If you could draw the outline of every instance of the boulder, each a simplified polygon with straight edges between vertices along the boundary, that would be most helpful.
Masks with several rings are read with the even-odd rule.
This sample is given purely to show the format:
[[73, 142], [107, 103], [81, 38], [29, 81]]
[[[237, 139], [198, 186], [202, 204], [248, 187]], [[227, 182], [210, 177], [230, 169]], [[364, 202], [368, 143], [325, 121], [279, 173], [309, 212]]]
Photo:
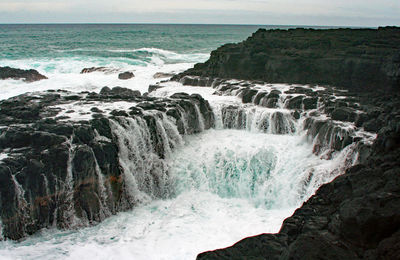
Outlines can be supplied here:
[[339, 107], [335, 109], [332, 112], [331, 116], [333, 120], [346, 121], [350, 122], [354, 122], [356, 119], [357, 114], [353, 109], [346, 107]]
[[286, 104], [286, 107], [289, 109], [301, 109], [302, 107], [304, 96], [297, 96], [289, 98], [289, 99]]
[[254, 104], [259, 105], [261, 101], [264, 97], [268, 95], [268, 93], [266, 92], [258, 92], [258, 93], [255, 98], [253, 102]]
[[242, 102], [245, 103], [251, 103], [253, 98], [258, 92], [257, 90], [248, 88], [248, 89], [243, 90], [242, 95]]
[[119, 71], [119, 69], [107, 67], [89, 67], [91, 68], [86, 68], [82, 69], [80, 73], [83, 74], [95, 72], [102, 72], [108, 74], [115, 73]]
[[303, 107], [305, 110], [316, 109], [317, 107], [318, 102], [318, 98], [314, 97], [310, 98], [307, 98], [303, 99]]
[[122, 80], [127, 80], [133, 78], [135, 75], [131, 72], [127, 71], [127, 72], [120, 73], [118, 76], [119, 79]]
[[157, 85], [149, 85], [148, 92], [149, 93], [150, 93], [160, 88], [163, 88], [163, 86]]
[[157, 79], [162, 78], [169, 78], [174, 76], [176, 74], [170, 73], [157, 72], [157, 74], [156, 72], [153, 76], [153, 78]]
[[41, 74], [37, 71], [33, 69], [28, 70], [24, 70], [8, 67], [0, 67], [0, 79], [13, 79], [17, 80], [22, 79], [26, 82], [31, 82], [38, 81], [43, 79], [47, 79], [47, 77]]
[[99, 94], [105, 96], [123, 98], [131, 98], [140, 97], [140, 91], [136, 90], [132, 90], [127, 88], [119, 87], [115, 87], [111, 89], [108, 87], [103, 87], [100, 92]]

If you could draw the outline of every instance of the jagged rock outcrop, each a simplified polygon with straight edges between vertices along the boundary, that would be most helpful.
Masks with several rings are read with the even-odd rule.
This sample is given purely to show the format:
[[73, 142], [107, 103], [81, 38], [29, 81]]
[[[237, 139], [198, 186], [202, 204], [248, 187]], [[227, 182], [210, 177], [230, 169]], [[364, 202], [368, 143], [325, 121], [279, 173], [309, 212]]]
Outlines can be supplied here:
[[[313, 152], [329, 159], [331, 153], [360, 140], [353, 128], [345, 128], [349, 123], [366, 131], [379, 133], [372, 147], [363, 145], [358, 148], [359, 164], [351, 168], [331, 183], [324, 185], [288, 219], [284, 223], [278, 234], [265, 234], [245, 239], [230, 247], [200, 254], [197, 259], [397, 259], [399, 254], [400, 233], [400, 188], [399, 179], [400, 165], [398, 159], [400, 152], [400, 99], [398, 95], [400, 88], [400, 28], [388, 28], [352, 30], [348, 29], [330, 30], [297, 29], [293, 30], [259, 30], [242, 43], [225, 45], [214, 51], [208, 61], [174, 77], [184, 85], [209, 86], [215, 88], [218, 95], [233, 95], [241, 97], [243, 102], [271, 108], [284, 107], [293, 111], [290, 115], [296, 119], [302, 116], [303, 111], [311, 110], [304, 123], [308, 138], [314, 143]], [[272, 83], [308, 84], [331, 85], [353, 91], [342, 95], [332, 95], [334, 89], [328, 88], [322, 91], [314, 91], [310, 88], [295, 86], [284, 92], [277, 91], [253, 90], [260, 80]], [[227, 128], [242, 128], [246, 126], [246, 113], [238, 111], [238, 107], [227, 107], [221, 112], [228, 117], [235, 117], [236, 121], [228, 120]], [[267, 129], [267, 124], [259, 124]], [[317, 107], [319, 112], [312, 111]], [[233, 78], [241, 80], [228, 80]]]
[[111, 89], [107, 87], [103, 87], [100, 91], [100, 96], [102, 97], [106, 96], [112, 98], [131, 98], [140, 97], [141, 95], [140, 91], [134, 90], [129, 89], [120, 87], [115, 87]]
[[24, 70], [8, 67], [0, 67], [0, 79], [14, 79], [19, 80], [17, 79], [22, 79], [27, 82], [31, 82], [38, 81], [43, 79], [47, 79], [47, 77], [41, 74], [37, 71], [33, 69], [28, 70]]
[[169, 189], [163, 177], [167, 172], [162, 160], [181, 142], [182, 135], [201, 132], [213, 126], [214, 122], [213, 114], [207, 101], [198, 95], [175, 95], [170, 98], [160, 99], [145, 97], [134, 91], [117, 87], [112, 89], [104, 89], [99, 93], [72, 93], [65, 91], [51, 91], [21, 95], [0, 102], [0, 204], [0, 211], [2, 234], [5, 238], [18, 239], [34, 233], [43, 228], [57, 227], [62, 228], [85, 226], [102, 221], [107, 217], [120, 211], [129, 209], [149, 198], [168, 198]]
[[[323, 30], [305, 29], [271, 30], [260, 29], [245, 41], [237, 44], [227, 44], [212, 52], [209, 60], [204, 63], [197, 64], [191, 69], [174, 77], [175, 81], [186, 75], [200, 76], [214, 78], [232, 78], [252, 80], [261, 80], [272, 83], [317, 84], [334, 86], [357, 90], [400, 90], [400, 28], [394, 27], [386, 27], [377, 29], [339, 29]], [[184, 84], [192, 85], [191, 82], [184, 81]]]
[[290, 217], [285, 220], [278, 234], [265, 234], [244, 239], [231, 247], [203, 253], [199, 255], [197, 259], [397, 259], [400, 254], [399, 248], [400, 240], [400, 163], [398, 159], [400, 155], [400, 97], [395, 95], [383, 96], [370, 94], [361, 98], [361, 104], [366, 107], [367, 113], [374, 121], [379, 120], [384, 123], [379, 126], [379, 132], [378, 137], [369, 151], [370, 155], [359, 164], [347, 170], [345, 174], [338, 177], [332, 182], [324, 185]]

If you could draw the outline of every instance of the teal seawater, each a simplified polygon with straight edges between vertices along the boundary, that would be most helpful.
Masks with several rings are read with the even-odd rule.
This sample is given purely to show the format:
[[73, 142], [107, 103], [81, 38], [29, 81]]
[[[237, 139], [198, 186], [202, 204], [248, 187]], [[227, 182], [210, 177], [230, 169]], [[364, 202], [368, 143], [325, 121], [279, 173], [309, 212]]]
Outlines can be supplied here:
[[[123, 50], [128, 50], [144, 48], [156, 48], [181, 53], [208, 53], [225, 43], [236, 42], [244, 40], [259, 28], [280, 29], [294, 28], [291, 26], [242, 25], [196, 25], [174, 24], [0, 24], [0, 59], [16, 59], [40, 57], [57, 57], [82, 55], [87, 56], [114, 57], [118, 56], [129, 57]], [[116, 50], [122, 52], [112, 52]]]
[[[27, 84], [21, 80], [5, 80], [0, 82], [0, 100], [27, 92], [54, 89], [62, 89], [72, 91], [99, 91], [104, 86], [119, 86], [141, 91], [144, 94], [150, 84], [154, 84], [160, 80], [153, 77], [157, 72], [176, 74], [189, 68], [196, 63], [206, 61], [209, 57], [211, 51], [226, 43], [240, 42], [246, 39], [259, 28], [276, 29], [296, 28], [294, 26], [238, 25], [140, 24], [0, 24], [0, 66], [7, 66], [23, 69], [35, 69], [49, 79]], [[82, 69], [90, 67], [106, 67], [116, 72], [113, 73], [92, 73], [81, 75]], [[129, 71], [134, 73], [135, 77], [128, 81], [118, 80], [118, 72]], [[312, 27], [316, 28], [329, 28], [327, 27]]]
[[146, 51], [132, 54], [132, 50], [144, 48], [154, 48], [166, 50], [178, 53], [208, 53], [219, 46], [225, 43], [242, 41], [259, 28], [264, 26], [195, 25], [167, 25], [145, 24], [51, 24], [29, 25], [8, 25], [2, 24], [0, 28], [0, 59], [52, 58], [84, 56], [93, 57], [122, 57], [135, 59], [148, 56]]

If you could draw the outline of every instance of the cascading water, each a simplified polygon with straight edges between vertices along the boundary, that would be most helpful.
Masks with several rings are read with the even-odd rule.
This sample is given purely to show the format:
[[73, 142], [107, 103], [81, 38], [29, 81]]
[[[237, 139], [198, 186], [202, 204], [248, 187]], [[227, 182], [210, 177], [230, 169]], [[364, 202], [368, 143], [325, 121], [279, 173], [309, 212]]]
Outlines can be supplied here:
[[164, 156], [168, 156], [171, 152], [171, 147], [177, 147], [182, 141], [177, 129], [168, 119], [157, 118], [155, 124], [158, 133], [161, 139], [161, 147], [155, 147], [160, 151], [156, 151], [152, 143], [152, 139], [150, 131], [145, 119], [141, 118], [119, 118], [120, 122], [111, 121], [111, 127], [115, 136], [117, 137], [119, 144], [119, 160], [126, 185], [125, 189], [129, 198], [127, 202], [134, 205], [140, 203], [149, 202], [153, 199], [162, 197], [169, 193], [168, 191], [169, 187], [166, 172], [166, 164], [157, 152], [161, 151]]
[[[210, 130], [202, 135], [190, 138], [190, 145], [184, 147], [176, 153], [171, 165], [170, 171], [173, 177], [177, 194], [190, 190], [195, 190], [212, 193], [224, 198], [237, 198], [246, 199], [256, 207], [262, 207], [266, 209], [276, 209], [296, 207], [307, 197], [311, 195], [315, 186], [309, 189], [309, 184], [320, 185], [331, 178], [330, 174], [337, 162], [330, 162], [329, 164], [310, 153], [311, 146], [298, 136], [276, 135], [246, 132], [235, 130]], [[313, 181], [313, 176], [320, 176], [319, 181]], [[219, 142], [210, 142], [214, 138]]]
[[[146, 200], [130, 211], [113, 216], [96, 226], [82, 229], [78, 232], [70, 231], [45, 231], [18, 244], [11, 242], [3, 242], [0, 252], [4, 257], [14, 258], [20, 256], [29, 259], [40, 258], [49, 259], [54, 257], [76, 259], [90, 255], [99, 259], [130, 259], [133, 255], [137, 259], [193, 259], [199, 252], [214, 248], [227, 246], [246, 236], [254, 235], [265, 232], [277, 232], [284, 218], [291, 214], [321, 183], [328, 181], [334, 177], [330, 173], [340, 162], [322, 160], [312, 154], [312, 145], [299, 136], [263, 134], [246, 131], [221, 129], [207, 131], [198, 135], [185, 137], [184, 144], [177, 147], [164, 162], [160, 171], [167, 178], [171, 193], [170, 198], [158, 199], [155, 193], [150, 199], [151, 192], [145, 181], [138, 182], [141, 177], [136, 167], [132, 173], [126, 168], [125, 176], [131, 174], [134, 182], [130, 188], [143, 196]], [[137, 121], [122, 124], [127, 127], [124, 132], [121, 124], [114, 124], [114, 132], [124, 143], [120, 148], [129, 147], [121, 134], [144, 128], [133, 128]], [[146, 139], [142, 139], [146, 134], [146, 130], [136, 135], [129, 134], [125, 137], [134, 138], [138, 149], [145, 149]], [[135, 159], [142, 163], [137, 165], [150, 171], [150, 166], [144, 157]], [[130, 151], [119, 151], [127, 154], [128, 158], [121, 158], [128, 163]]]
[[[160, 112], [152, 112], [142, 117], [118, 117], [110, 120], [111, 133], [118, 143], [118, 155], [125, 191], [124, 203], [135, 206], [133, 210], [109, 217], [96, 226], [84, 228], [79, 231], [46, 230], [19, 243], [5, 241], [0, 244], [0, 254], [7, 259], [22, 257], [26, 259], [41, 259], [60, 258], [78, 259], [91, 255], [98, 259], [193, 259], [199, 252], [228, 246], [244, 237], [267, 232], [278, 232], [283, 220], [312, 195], [319, 186], [331, 180], [356, 161], [353, 144], [342, 150], [332, 151], [329, 161], [313, 150], [317, 143], [331, 150], [335, 136], [344, 137], [339, 131], [329, 130], [322, 136], [303, 126], [307, 124], [306, 118], [295, 119], [281, 99], [278, 108], [269, 108], [232, 102], [231, 97], [209, 98], [216, 120], [214, 129], [204, 131], [205, 125], [199, 106], [195, 105], [198, 134], [183, 136], [179, 133], [187, 133], [189, 128], [185, 111], [179, 111], [183, 119], [183, 131], [178, 131], [177, 120]], [[106, 206], [107, 197], [100, 167], [95, 160], [98, 179], [100, 205]], [[98, 139], [108, 139], [97, 134]], [[103, 209], [103, 216], [110, 214]], [[324, 143], [325, 138], [330, 139]]]
[[95, 165], [95, 171], [98, 179], [99, 195], [100, 215], [100, 219], [103, 220], [111, 215], [111, 213], [107, 205], [107, 201], [110, 195], [106, 190], [111, 191], [105, 187], [105, 183], [104, 178], [97, 160], [94, 153], [93, 149], [91, 149], [91, 152], [94, 159]]
[[62, 223], [65, 223], [65, 227], [75, 226], [78, 225], [78, 220], [76, 217], [75, 209], [73, 199], [74, 194], [73, 187], [74, 186], [73, 182], [74, 182], [72, 170], [72, 163], [74, 155], [74, 145], [73, 145], [71, 140], [68, 140], [69, 147], [69, 154], [67, 164], [67, 174], [64, 185], [63, 185], [65, 196], [64, 203], [62, 206], [62, 219], [63, 219]]

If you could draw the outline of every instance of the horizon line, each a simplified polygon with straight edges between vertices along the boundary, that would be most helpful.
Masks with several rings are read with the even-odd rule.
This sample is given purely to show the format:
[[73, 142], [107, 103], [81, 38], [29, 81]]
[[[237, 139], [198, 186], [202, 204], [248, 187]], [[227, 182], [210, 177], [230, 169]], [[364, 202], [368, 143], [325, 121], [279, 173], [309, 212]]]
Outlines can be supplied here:
[[88, 22], [50, 22], [52, 23], [44, 22], [14, 22], [10, 23], [0, 23], [0, 25], [206, 25], [211, 26], [215, 25], [222, 26], [265, 26], [288, 27], [325, 27], [348, 28], [368, 28], [391, 27], [398, 27], [400, 26], [392, 25], [366, 26], [348, 25], [317, 25], [285, 24], [245, 24], [223, 23], [160, 23], [154, 22], [156, 23], [148, 22], [150, 23], [142, 22], [123, 23], [115, 22], [96, 22], [92, 23]]

